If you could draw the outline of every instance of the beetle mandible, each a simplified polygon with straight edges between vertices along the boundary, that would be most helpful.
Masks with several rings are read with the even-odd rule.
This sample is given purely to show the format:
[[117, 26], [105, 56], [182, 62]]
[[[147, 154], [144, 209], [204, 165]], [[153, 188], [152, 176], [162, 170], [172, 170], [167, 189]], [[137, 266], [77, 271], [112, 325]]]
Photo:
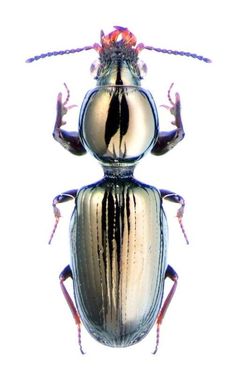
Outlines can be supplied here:
[[[168, 93], [170, 105], [166, 106], [174, 118], [174, 129], [166, 132], [159, 131], [157, 109], [152, 95], [140, 86], [142, 70], [138, 60], [139, 53], [144, 49], [170, 54], [193, 57], [205, 62], [210, 62], [208, 58], [187, 52], [162, 49], [140, 44], [136, 45], [136, 38], [127, 28], [116, 26], [112, 32], [106, 35], [101, 31], [101, 43], [71, 50], [50, 52], [30, 58], [26, 62], [31, 62], [45, 57], [68, 54], [93, 49], [99, 53], [99, 64], [96, 74], [97, 86], [86, 94], [80, 112], [78, 132], [68, 132], [62, 128], [65, 123], [64, 116], [73, 106], [68, 106], [69, 92], [67, 87], [67, 98], [63, 102], [61, 92], [57, 99], [57, 115], [53, 135], [54, 139], [70, 152], [79, 156], [89, 151], [101, 164], [104, 171], [104, 179], [85, 187], [68, 191], [56, 196], [52, 202], [56, 221], [49, 243], [53, 236], [60, 217], [60, 212], [57, 205], [71, 199], [75, 199], [75, 207], [72, 215], [70, 228], [71, 250], [71, 264], [64, 269], [60, 275], [60, 285], [78, 328], [78, 341], [82, 354], [81, 335], [81, 322], [95, 339], [108, 346], [123, 347], [137, 343], [148, 334], [156, 322], [156, 342], [154, 354], [157, 350], [159, 341], [159, 328], [176, 289], [178, 276], [172, 267], [167, 264], [167, 241], [168, 237], [167, 222], [162, 203], [163, 198], [180, 205], [177, 216], [187, 244], [188, 240], [182, 224], [185, 202], [182, 196], [170, 191], [159, 189], [136, 180], [133, 175], [134, 169], [138, 161], [149, 151], [154, 155], [161, 155], [171, 150], [185, 137], [181, 118], [179, 93], [175, 93], [175, 102], [171, 98], [171, 86]], [[70, 296], [65, 286], [65, 280], [70, 277], [73, 281], [75, 304]], [[170, 278], [173, 284], [162, 305], [165, 278]]]

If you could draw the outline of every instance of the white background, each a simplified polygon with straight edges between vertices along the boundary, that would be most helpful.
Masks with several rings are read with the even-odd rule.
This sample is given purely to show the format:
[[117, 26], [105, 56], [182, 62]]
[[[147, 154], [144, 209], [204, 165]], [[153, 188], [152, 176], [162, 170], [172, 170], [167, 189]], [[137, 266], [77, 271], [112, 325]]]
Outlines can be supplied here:
[[[1, 193], [0, 216], [1, 223], [0, 278], [0, 366], [2, 375], [97, 375], [186, 375], [213, 374], [234, 375], [234, 241], [234, 25], [233, 1], [149, 1], [86, 1], [9, 1], [1, 3], [0, 15], [1, 55], [0, 83], [1, 109]], [[26, 58], [43, 52], [80, 47], [98, 42], [100, 29], [111, 33], [113, 25], [127, 26], [137, 37], [139, 42], [158, 47], [196, 52], [212, 59], [214, 64], [207, 64], [188, 58], [170, 56], [147, 51], [141, 53], [141, 57], [148, 65], [148, 74], [142, 85], [151, 91], [157, 103], [162, 126], [170, 123], [171, 119], [160, 105], [167, 102], [167, 91], [171, 82], [175, 81], [175, 87], [181, 94], [183, 119], [186, 132], [185, 140], [166, 156], [159, 157], [147, 156], [136, 169], [136, 178], [158, 187], [174, 190], [185, 197], [187, 204], [184, 222], [191, 245], [186, 246], [174, 217], [176, 209], [174, 205], [166, 205], [170, 226], [169, 262], [177, 271], [180, 277], [178, 289], [162, 327], [159, 351], [155, 357], [151, 354], [155, 341], [154, 330], [141, 344], [125, 349], [111, 349], [98, 344], [83, 330], [83, 345], [88, 354], [82, 357], [77, 346], [76, 329], [59, 287], [58, 274], [69, 261], [68, 226], [73, 204], [62, 205], [63, 216], [53, 243], [50, 247], [46, 244], [54, 223], [50, 203], [54, 196], [68, 189], [77, 188], [95, 181], [102, 176], [102, 170], [91, 155], [79, 158], [68, 153], [53, 141], [51, 134], [55, 117], [56, 96], [66, 81], [71, 91], [71, 102], [79, 105], [68, 118], [72, 128], [76, 130], [79, 107], [86, 92], [96, 84], [89, 75], [90, 64], [98, 57], [94, 50], [74, 55], [47, 59], [30, 65], [25, 63]]]

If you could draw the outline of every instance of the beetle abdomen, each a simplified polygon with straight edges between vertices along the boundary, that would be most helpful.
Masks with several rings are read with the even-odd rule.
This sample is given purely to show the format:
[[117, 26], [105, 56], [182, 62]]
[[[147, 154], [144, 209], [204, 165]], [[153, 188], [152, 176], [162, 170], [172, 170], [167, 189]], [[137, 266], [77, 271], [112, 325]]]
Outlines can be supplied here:
[[165, 255], [166, 247], [166, 222], [159, 193], [155, 188], [143, 184], [133, 179], [112, 179], [106, 178], [95, 184], [80, 190], [76, 200], [76, 207], [72, 217], [71, 226], [72, 269], [76, 304], [83, 323], [91, 334], [99, 341], [110, 346], [127, 346], [137, 342], [148, 333], [154, 323], [161, 304], [166, 265]]

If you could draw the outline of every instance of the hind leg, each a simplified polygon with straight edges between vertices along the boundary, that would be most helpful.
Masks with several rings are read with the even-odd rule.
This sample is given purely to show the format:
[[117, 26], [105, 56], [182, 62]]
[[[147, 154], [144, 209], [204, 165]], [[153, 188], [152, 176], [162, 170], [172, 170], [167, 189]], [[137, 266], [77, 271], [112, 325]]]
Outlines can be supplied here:
[[157, 328], [156, 335], [156, 343], [155, 348], [153, 354], [156, 354], [158, 347], [159, 343], [160, 331], [160, 327], [164, 318], [168, 308], [171, 302], [176, 290], [178, 278], [178, 275], [170, 265], [168, 265], [166, 271], [165, 278], [169, 278], [173, 281], [173, 285], [165, 300], [157, 317], [156, 324]]
[[64, 296], [67, 303], [70, 309], [78, 329], [78, 342], [80, 350], [82, 354], [85, 354], [82, 348], [81, 339], [81, 321], [76, 307], [73, 301], [66, 288], [64, 283], [68, 278], [72, 278], [72, 272], [70, 266], [68, 265], [61, 273], [59, 277], [60, 281], [60, 285]]

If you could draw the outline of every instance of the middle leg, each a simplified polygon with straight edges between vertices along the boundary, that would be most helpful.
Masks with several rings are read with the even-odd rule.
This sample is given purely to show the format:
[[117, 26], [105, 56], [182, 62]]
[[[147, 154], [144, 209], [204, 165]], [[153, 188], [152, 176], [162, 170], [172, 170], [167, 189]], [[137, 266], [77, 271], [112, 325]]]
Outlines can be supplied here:
[[180, 204], [181, 205], [177, 211], [176, 218], [177, 216], [178, 221], [185, 239], [186, 243], [189, 244], [189, 241], [183, 225], [183, 217], [185, 205], [185, 201], [183, 197], [171, 191], [163, 189], [160, 189], [160, 193], [162, 198], [174, 203]]
[[54, 215], [55, 217], [55, 223], [49, 240], [48, 244], [51, 244], [53, 238], [58, 225], [61, 214], [59, 209], [57, 206], [57, 204], [63, 203], [73, 199], [75, 199], [76, 196], [78, 191], [77, 189], [73, 189], [65, 192], [58, 195], [54, 198], [52, 203]]

